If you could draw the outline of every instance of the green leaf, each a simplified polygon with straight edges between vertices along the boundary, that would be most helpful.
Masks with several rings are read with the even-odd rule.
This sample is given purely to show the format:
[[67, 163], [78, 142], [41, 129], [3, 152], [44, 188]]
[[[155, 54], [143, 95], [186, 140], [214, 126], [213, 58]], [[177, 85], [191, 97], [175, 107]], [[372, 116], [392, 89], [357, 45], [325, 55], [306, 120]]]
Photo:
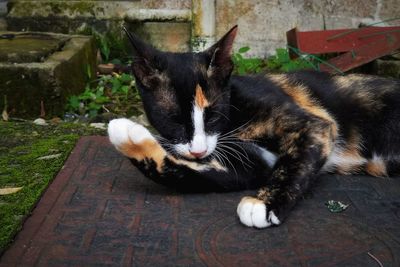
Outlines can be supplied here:
[[108, 82], [112, 80], [113, 78], [113, 76], [109, 75], [104, 75], [100, 77], [101, 81], [106, 82]]
[[93, 110], [99, 110], [101, 107], [101, 105], [97, 104], [94, 102], [90, 102], [88, 106], [88, 109]]
[[131, 75], [124, 73], [123, 73], [120, 78], [119, 78], [121, 82], [125, 84], [129, 84], [133, 79]]
[[130, 87], [128, 85], [124, 85], [121, 87], [121, 91], [126, 94], [129, 92]]
[[95, 103], [100, 104], [102, 104], [110, 102], [110, 101], [109, 97], [105, 96], [100, 96], [96, 98]]
[[281, 69], [286, 72], [288, 72], [293, 71], [298, 69], [298, 66], [296, 62], [295, 61], [291, 61], [283, 65]]
[[89, 92], [90, 99], [95, 100], [96, 98], [96, 94], [93, 92]]
[[239, 63], [244, 59], [242, 55], [238, 53], [237, 53], [234, 55], [236, 59], [238, 62]]
[[88, 64], [86, 64], [86, 73], [88, 80], [90, 80], [92, 75], [91, 68], [92, 67]]
[[245, 53], [250, 50], [250, 47], [246, 46], [245, 47], [241, 47], [238, 51], [240, 53]]
[[101, 93], [102, 96], [104, 93], [104, 86], [103, 85], [99, 85], [97, 88], [97, 92]]
[[89, 110], [89, 117], [93, 117], [97, 116], [98, 112], [98, 110], [92, 109], [94, 110]]
[[110, 53], [110, 48], [108, 44], [104, 38], [101, 39], [100, 47], [100, 51], [103, 56], [105, 61], [108, 62]]
[[287, 50], [288, 49], [283, 48], [279, 48], [277, 49], [276, 50], [276, 56], [278, 61], [282, 63], [289, 62], [290, 60], [289, 54]]
[[114, 93], [118, 92], [118, 91], [120, 88], [122, 84], [121, 83], [117, 78], [115, 78], [111, 80], [112, 84], [112, 93]]
[[77, 96], [74, 95], [69, 97], [69, 101], [68, 103], [71, 109], [73, 110], [77, 110], [79, 108], [80, 102]]
[[113, 59], [109, 62], [117, 65], [121, 65], [122, 63], [120, 59]]
[[330, 200], [325, 203], [330, 212], [336, 213], [344, 211], [350, 205], [347, 205], [339, 201], [331, 200]]

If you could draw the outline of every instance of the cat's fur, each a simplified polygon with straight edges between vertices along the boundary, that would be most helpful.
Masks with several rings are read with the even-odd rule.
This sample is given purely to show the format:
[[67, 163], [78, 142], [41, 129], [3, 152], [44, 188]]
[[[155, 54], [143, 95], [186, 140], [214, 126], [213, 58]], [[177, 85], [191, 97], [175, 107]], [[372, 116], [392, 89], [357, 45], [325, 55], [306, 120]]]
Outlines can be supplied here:
[[161, 137], [157, 138], [142, 126], [125, 119], [112, 120], [108, 130], [111, 142], [138, 167], [149, 178], [159, 183], [183, 190], [198, 191], [223, 191], [247, 189], [259, 189], [255, 196], [243, 198], [236, 209], [242, 224], [261, 228], [280, 224], [320, 172], [327, 171], [343, 174], [363, 173], [383, 177], [399, 174], [400, 118], [400, 81], [364, 75], [332, 76], [321, 72], [306, 71], [283, 74], [271, 74], [252, 76], [232, 76], [231, 47], [237, 31], [235, 26], [219, 41], [213, 46], [201, 53], [168, 53], [159, 51], [144, 43], [134, 36], [128, 33], [135, 52], [132, 68], [148, 118]]

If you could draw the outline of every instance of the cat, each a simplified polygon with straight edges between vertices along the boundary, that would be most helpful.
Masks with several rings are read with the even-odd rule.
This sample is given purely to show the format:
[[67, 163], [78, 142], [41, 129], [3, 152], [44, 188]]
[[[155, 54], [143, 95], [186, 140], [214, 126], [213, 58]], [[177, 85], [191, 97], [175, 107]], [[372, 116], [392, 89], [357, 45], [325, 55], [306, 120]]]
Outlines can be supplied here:
[[143, 126], [123, 118], [110, 121], [108, 131], [110, 142], [148, 177], [158, 183], [185, 191], [228, 191], [254, 189], [256, 194], [241, 199], [237, 207], [237, 214], [241, 223], [249, 227], [263, 228], [280, 225], [321, 172], [334, 172], [347, 175], [359, 173], [382, 177], [399, 175], [400, 167], [400, 80], [355, 74], [339, 77], [316, 71], [301, 71], [283, 74], [266, 74], [238, 76], [232, 74], [233, 64], [231, 59], [232, 45], [238, 30], [236, 25], [210, 48], [198, 53], [173, 53], [160, 51], [145, 43], [125, 29], [134, 50], [132, 68], [148, 119], [161, 136], [155, 136]]

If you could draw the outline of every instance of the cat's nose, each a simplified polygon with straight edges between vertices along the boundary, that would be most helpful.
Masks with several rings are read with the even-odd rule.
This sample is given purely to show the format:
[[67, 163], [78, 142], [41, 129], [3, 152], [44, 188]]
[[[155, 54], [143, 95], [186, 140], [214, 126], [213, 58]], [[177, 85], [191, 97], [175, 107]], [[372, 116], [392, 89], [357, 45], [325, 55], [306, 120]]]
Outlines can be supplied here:
[[199, 152], [194, 152], [190, 151], [190, 154], [196, 158], [200, 158], [204, 156], [206, 154], [206, 150]]

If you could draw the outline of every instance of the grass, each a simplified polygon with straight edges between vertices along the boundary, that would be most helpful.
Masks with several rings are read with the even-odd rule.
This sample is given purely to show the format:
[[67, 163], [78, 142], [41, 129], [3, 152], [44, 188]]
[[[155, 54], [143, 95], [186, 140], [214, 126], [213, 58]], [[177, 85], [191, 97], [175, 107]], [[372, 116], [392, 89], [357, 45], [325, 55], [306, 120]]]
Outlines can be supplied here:
[[[30, 213], [40, 197], [61, 168], [80, 136], [87, 135], [103, 135], [105, 132], [82, 124], [66, 123], [50, 124], [46, 126], [39, 126], [29, 122], [18, 123], [12, 122], [0, 122], [0, 188], [13, 187], [23, 187], [20, 191], [7, 195], [0, 195], [0, 255], [10, 243], [16, 234], [20, 229], [23, 221]], [[57, 155], [56, 157], [48, 159], [40, 159], [42, 156]]]

